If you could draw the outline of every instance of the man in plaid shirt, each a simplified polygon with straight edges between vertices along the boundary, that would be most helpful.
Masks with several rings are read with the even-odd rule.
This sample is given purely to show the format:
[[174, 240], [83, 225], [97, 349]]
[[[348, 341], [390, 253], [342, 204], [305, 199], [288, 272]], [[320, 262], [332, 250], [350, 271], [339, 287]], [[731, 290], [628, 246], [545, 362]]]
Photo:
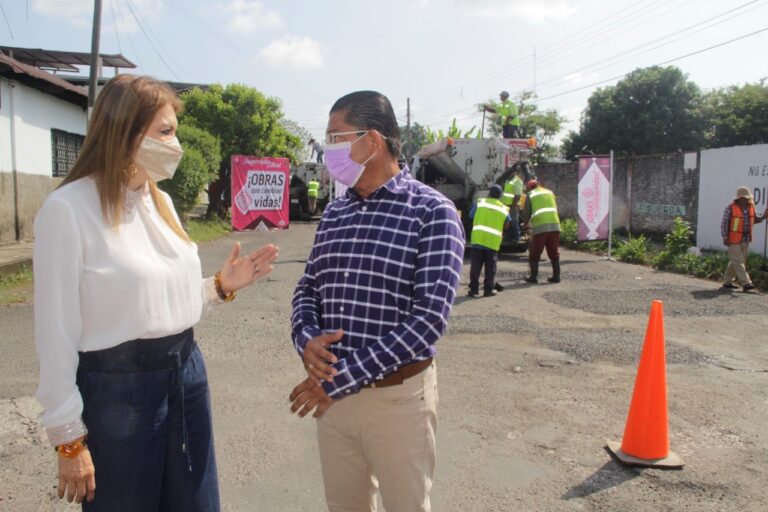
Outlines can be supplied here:
[[768, 206], [762, 216], [756, 215], [753, 197], [748, 187], [739, 187], [735, 198], [731, 204], [727, 206], [724, 212], [721, 224], [721, 232], [724, 244], [728, 247], [729, 264], [725, 273], [723, 288], [728, 289], [737, 289], [734, 279], [741, 284], [745, 292], [752, 290], [754, 286], [746, 269], [746, 263], [749, 252], [749, 245], [752, 240], [752, 226], [763, 221], [768, 213]]
[[325, 151], [326, 165], [336, 181], [348, 186], [347, 194], [332, 202], [325, 210], [305, 270], [293, 297], [292, 338], [309, 376], [291, 392], [292, 410], [303, 417], [312, 411], [317, 420], [319, 449], [327, 504], [331, 511], [375, 511], [379, 486], [385, 508], [394, 511], [430, 511], [430, 493], [435, 463], [435, 434], [437, 421], [436, 342], [443, 335], [461, 276], [465, 236], [454, 204], [436, 191], [412, 178], [407, 168], [399, 169], [397, 158], [400, 153], [399, 128], [390, 103], [382, 94], [362, 90], [339, 99], [330, 111]]

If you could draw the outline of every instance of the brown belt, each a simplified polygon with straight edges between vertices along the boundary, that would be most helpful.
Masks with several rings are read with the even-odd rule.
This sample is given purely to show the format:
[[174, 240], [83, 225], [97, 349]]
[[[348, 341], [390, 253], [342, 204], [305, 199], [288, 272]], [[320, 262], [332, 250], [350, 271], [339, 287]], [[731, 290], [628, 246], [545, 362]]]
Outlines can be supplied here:
[[363, 388], [376, 388], [393, 386], [402, 384], [404, 380], [417, 375], [429, 367], [433, 360], [433, 358], [428, 358], [428, 359], [411, 363], [404, 366], [395, 372], [388, 375], [380, 380], [372, 382], [363, 386]]

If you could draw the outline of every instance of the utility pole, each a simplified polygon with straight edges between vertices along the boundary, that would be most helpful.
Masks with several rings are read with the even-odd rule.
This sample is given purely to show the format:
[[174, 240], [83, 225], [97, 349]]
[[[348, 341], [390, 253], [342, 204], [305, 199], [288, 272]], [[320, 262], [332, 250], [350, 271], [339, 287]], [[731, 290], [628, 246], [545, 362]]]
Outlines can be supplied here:
[[407, 153], [407, 159], [409, 166], [411, 161], [412, 151], [412, 139], [410, 117], [410, 98], [407, 98], [407, 144], [408, 148]]
[[102, 0], [94, 0], [94, 13], [92, 33], [92, 43], [90, 65], [89, 87], [88, 96], [88, 117], [90, 120], [90, 115], [96, 98], [101, 65], [101, 61], [99, 53], [100, 39], [101, 14], [102, 10]]

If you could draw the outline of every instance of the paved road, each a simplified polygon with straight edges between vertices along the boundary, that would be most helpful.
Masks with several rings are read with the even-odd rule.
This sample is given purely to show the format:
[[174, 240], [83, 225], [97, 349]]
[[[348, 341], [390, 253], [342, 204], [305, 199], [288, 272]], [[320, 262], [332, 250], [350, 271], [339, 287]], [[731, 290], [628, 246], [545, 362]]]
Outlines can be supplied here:
[[[433, 495], [435, 511], [603, 511], [626, 510], [764, 511], [768, 502], [768, 326], [766, 295], [719, 292], [715, 283], [602, 260], [590, 255], [564, 251], [562, 284], [524, 285], [525, 261], [511, 256], [499, 262], [500, 280], [508, 288], [495, 298], [468, 299], [462, 295], [454, 309], [448, 335], [439, 342], [440, 423], [438, 430], [438, 467]], [[239, 295], [236, 301], [209, 312], [196, 330], [211, 376], [223, 509], [229, 511], [323, 511], [322, 491], [313, 420], [294, 418], [288, 412], [287, 393], [302, 377], [302, 369], [289, 341], [289, 303], [313, 239], [314, 225], [303, 224], [284, 232], [239, 234], [199, 247], [205, 273], [212, 273], [237, 239], [248, 248], [270, 241], [281, 245], [281, 259], [272, 277]], [[33, 399], [37, 372], [32, 337], [31, 305], [0, 307], [0, 329], [3, 333], [0, 366], [0, 511], [75, 510], [57, 502], [54, 498], [54, 458], [37, 425], [39, 409]], [[606, 439], [621, 439], [650, 304], [655, 297], [665, 301], [671, 446], [688, 464], [682, 472], [627, 469], [612, 461], [603, 448]]]

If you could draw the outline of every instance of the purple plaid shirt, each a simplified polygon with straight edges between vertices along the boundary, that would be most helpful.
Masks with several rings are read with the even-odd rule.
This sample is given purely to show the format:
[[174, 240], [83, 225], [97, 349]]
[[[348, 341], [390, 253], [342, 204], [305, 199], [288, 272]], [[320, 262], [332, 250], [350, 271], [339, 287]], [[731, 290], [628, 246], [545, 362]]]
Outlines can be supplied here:
[[448, 318], [461, 276], [465, 239], [463, 229], [455, 207], [446, 197], [411, 177], [406, 168], [364, 200], [351, 188], [345, 196], [330, 203], [324, 212], [305, 271], [294, 292], [292, 320], [292, 339], [300, 356], [309, 340], [323, 333], [344, 329], [343, 339], [329, 348], [339, 359], [334, 365], [338, 373], [332, 383], [324, 382], [324, 390], [333, 398], [342, 398], [412, 362], [426, 359], [436, 355], [435, 343], [446, 330]]

